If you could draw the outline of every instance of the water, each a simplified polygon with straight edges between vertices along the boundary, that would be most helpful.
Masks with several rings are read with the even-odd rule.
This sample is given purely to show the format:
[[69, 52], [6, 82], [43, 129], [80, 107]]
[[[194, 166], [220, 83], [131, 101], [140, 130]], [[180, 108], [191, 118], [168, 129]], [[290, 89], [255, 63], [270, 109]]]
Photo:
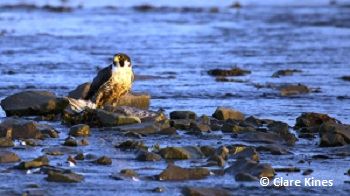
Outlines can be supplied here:
[[[144, 12], [135, 10], [131, 6], [140, 5], [145, 1], [98, 1], [73, 1], [66, 4], [74, 6], [83, 5], [83, 9], [74, 8], [71, 12], [54, 12], [38, 8], [34, 9], [22, 8], [0, 8], [0, 85], [0, 100], [14, 93], [29, 90], [48, 90], [59, 96], [65, 96], [79, 84], [91, 81], [98, 69], [108, 65], [113, 54], [120, 52], [128, 54], [131, 58], [136, 75], [150, 75], [173, 78], [169, 79], [135, 80], [133, 87], [133, 91], [150, 93], [151, 97], [151, 109], [165, 108], [167, 113], [176, 110], [192, 110], [199, 115], [204, 114], [211, 115], [218, 106], [226, 106], [242, 111], [245, 115], [284, 121], [293, 126], [297, 117], [304, 111], [325, 113], [345, 123], [349, 123], [350, 99], [349, 83], [339, 78], [350, 73], [350, 10], [349, 1], [338, 1], [337, 5], [330, 6], [328, 1], [266, 1], [262, 2], [253, 0], [242, 1], [243, 8], [239, 10], [227, 7], [233, 2], [219, 1], [160, 1], [149, 3], [156, 6], [170, 6]], [[90, 194], [113, 192], [117, 188], [89, 189], [93, 186], [107, 184], [111, 186], [126, 186], [125, 182], [117, 182], [106, 177], [110, 172], [94, 166], [97, 171], [86, 172], [86, 181], [83, 188], [76, 189], [77, 193], [86, 191]], [[252, 71], [252, 74], [237, 78], [249, 81], [246, 83], [217, 83], [214, 77], [207, 75], [207, 70], [216, 68], [227, 69], [236, 66]], [[285, 97], [280, 97], [277, 90], [265, 88], [257, 89], [253, 84], [271, 84], [276, 85], [301, 83], [313, 89], [321, 88], [321, 92]], [[129, 163], [119, 159], [120, 154], [115, 154], [116, 164], [111, 165], [113, 172], [125, 167], [140, 168], [144, 163]], [[144, 183], [152, 184], [151, 188], [164, 183], [145, 181], [130, 184], [132, 190], [140, 194], [147, 194]], [[299, 69], [303, 71], [290, 76], [275, 78], [270, 76], [279, 69]], [[210, 184], [218, 180], [222, 187], [231, 187], [233, 179], [213, 177], [200, 182]], [[20, 3], [32, 3], [38, 6], [45, 5], [47, 1], [1, 1], [0, 5]], [[311, 153], [302, 149], [311, 144], [301, 139], [300, 145], [291, 150], [297, 154]], [[334, 172], [340, 175], [349, 169], [345, 159], [337, 160], [340, 170]], [[180, 182], [169, 185], [170, 193], [174, 194], [178, 192], [178, 187], [188, 182]], [[349, 189], [340, 177], [337, 182], [338, 190]], [[315, 167], [323, 168], [333, 164], [334, 159], [320, 163]], [[308, 189], [290, 188], [291, 194], [306, 193]], [[239, 193], [253, 189], [243, 186], [233, 187]], [[50, 191], [60, 190], [60, 185], [54, 189], [48, 182], [41, 182], [43, 187], [50, 186]], [[286, 166], [286, 160], [290, 159], [297, 163], [296, 156], [282, 158], [282, 165]], [[335, 191], [329, 188], [312, 190], [316, 193]], [[183, 11], [182, 7], [203, 7], [202, 11], [192, 9]], [[97, 173], [101, 173], [102, 181], [90, 179]], [[30, 176], [27, 180], [41, 180], [42, 176]], [[219, 13], [210, 12], [211, 7], [219, 7]], [[194, 140], [195, 144], [205, 144], [209, 141]], [[94, 145], [90, 144], [87, 151], [95, 152]], [[105, 147], [108, 152], [119, 153], [115, 149]], [[156, 143], [159, 139], [149, 139], [150, 144]], [[276, 166], [278, 159], [274, 158], [271, 164]], [[165, 168], [167, 163], [161, 163], [158, 167]], [[257, 186], [256, 193], [265, 190]], [[331, 173], [315, 174], [321, 176], [327, 176]], [[4, 111], [0, 110], [0, 116], [5, 117]], [[262, 155], [261, 161], [270, 157]], [[61, 3], [50, 1], [53, 6]], [[227, 145], [233, 141], [226, 139]], [[314, 148], [315, 154], [320, 149]], [[68, 131], [62, 127], [63, 133]], [[10, 179], [9, 186], [14, 183]]]

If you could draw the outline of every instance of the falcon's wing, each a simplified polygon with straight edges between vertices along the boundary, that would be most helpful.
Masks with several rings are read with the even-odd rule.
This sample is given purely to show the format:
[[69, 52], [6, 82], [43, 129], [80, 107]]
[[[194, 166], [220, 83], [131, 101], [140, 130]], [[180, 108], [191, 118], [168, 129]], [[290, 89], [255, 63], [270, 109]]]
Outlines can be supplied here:
[[109, 80], [112, 75], [110, 66], [107, 67], [99, 71], [97, 75], [93, 80], [89, 90], [85, 98], [87, 100], [91, 99], [101, 86]]

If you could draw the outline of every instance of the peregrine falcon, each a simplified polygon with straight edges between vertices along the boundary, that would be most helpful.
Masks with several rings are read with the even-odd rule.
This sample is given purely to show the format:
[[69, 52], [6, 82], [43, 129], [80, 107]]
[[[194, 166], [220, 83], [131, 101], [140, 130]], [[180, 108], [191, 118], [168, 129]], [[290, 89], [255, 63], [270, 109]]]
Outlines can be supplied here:
[[120, 96], [127, 93], [131, 89], [134, 79], [134, 75], [132, 69], [132, 65], [129, 56], [125, 54], [119, 53], [114, 55], [113, 59], [112, 64], [99, 71], [97, 75], [93, 80], [89, 90], [84, 100], [91, 100], [98, 107], [102, 106], [107, 103], [113, 105], [117, 104]]

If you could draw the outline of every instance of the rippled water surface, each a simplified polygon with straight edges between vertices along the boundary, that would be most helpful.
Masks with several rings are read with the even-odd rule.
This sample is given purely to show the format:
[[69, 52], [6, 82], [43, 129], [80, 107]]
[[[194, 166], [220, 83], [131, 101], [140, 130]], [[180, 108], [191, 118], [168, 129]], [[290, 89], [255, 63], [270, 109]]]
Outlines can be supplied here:
[[[141, 5], [144, 1], [132, 1], [126, 4], [104, 1], [98, 5], [89, 1], [85, 4], [73, 2], [71, 12], [58, 12], [41, 8], [45, 1], [31, 1], [38, 7], [20, 6], [9, 7], [12, 1], [2, 1], [0, 9], [0, 100], [14, 93], [29, 90], [48, 90], [59, 96], [65, 96], [79, 84], [91, 81], [98, 69], [108, 65], [113, 54], [120, 52], [128, 54], [131, 58], [136, 75], [162, 76], [164, 78], [136, 80], [133, 86], [133, 91], [150, 93], [151, 97], [151, 109], [164, 108], [166, 113], [176, 110], [190, 110], [200, 114], [212, 115], [217, 106], [227, 106], [243, 112], [245, 115], [284, 121], [293, 126], [297, 117], [304, 111], [325, 113], [349, 125], [350, 99], [349, 82], [339, 79], [345, 75], [350, 75], [350, 2], [341, 1], [336, 5], [329, 5], [327, 1], [311, 1], [307, 4], [297, 3], [289, 1], [285, 4], [280, 1], [269, 1], [265, 4], [250, 0], [240, 9], [230, 8], [231, 2], [223, 1], [202, 3], [181, 1], [177, 3], [157, 2], [154, 9], [143, 11], [135, 9], [133, 5]], [[241, 185], [228, 178], [215, 177], [199, 181], [177, 182], [167, 185], [162, 182], [152, 181], [128, 182], [109, 179], [107, 175], [128, 167], [147, 167], [147, 163], [129, 163], [130, 154], [101, 146], [104, 151], [117, 161], [110, 167], [111, 172], [97, 166], [88, 171], [83, 167], [76, 169], [86, 174], [84, 184], [69, 185], [73, 190], [64, 189], [62, 193], [111, 194], [123, 186], [125, 193], [142, 194], [151, 194], [148, 190], [158, 186], [168, 186], [170, 194], [178, 194], [178, 187], [186, 184], [206, 186], [217, 184], [239, 194], [249, 190], [252, 194], [267, 190], [254, 184]], [[336, 186], [331, 188], [308, 189], [295, 187], [289, 189], [291, 194], [306, 193], [331, 193], [335, 190], [342, 194], [349, 190], [349, 184], [344, 184], [345, 177], [343, 173], [349, 169], [349, 157], [338, 160], [331, 159], [319, 163], [314, 167], [327, 168], [328, 173], [322, 173], [324, 169], [315, 172], [315, 176], [334, 176]], [[230, 82], [216, 82], [214, 77], [208, 75], [207, 71], [214, 68], [229, 69], [236, 66], [251, 71], [248, 75], [235, 78], [248, 81], [244, 83]], [[280, 98], [277, 89], [257, 88], [255, 84], [268, 85], [297, 84], [300, 83], [320, 92]], [[316, 142], [301, 140], [299, 145], [291, 149], [296, 155], [277, 160], [264, 154], [260, 159], [278, 166], [297, 162], [298, 156], [311, 155], [304, 148]], [[271, 77], [274, 72], [283, 69], [299, 69], [303, 71], [290, 76], [275, 78]], [[52, 193], [62, 189], [65, 185], [43, 182], [43, 187], [48, 186], [47, 191]], [[10, 189], [17, 184], [17, 176], [14, 172], [7, 185], [0, 185], [1, 189]], [[105, 137], [102, 132], [97, 134], [101, 134], [91, 141], [87, 151], [94, 152], [99, 145], [97, 137]], [[140, 171], [149, 174], [157, 174], [168, 165], [163, 161], [155, 171]], [[208, 141], [196, 139], [192, 145], [213, 143], [217, 147], [216, 141]], [[34, 175], [24, 179], [28, 182], [43, 179], [41, 175]], [[150, 138], [149, 145], [155, 144], [160, 138]], [[232, 144], [229, 137], [222, 140], [223, 144]], [[40, 152], [34, 151], [29, 158], [35, 158]], [[321, 153], [322, 149], [315, 148], [312, 153]], [[57, 128], [67, 132], [63, 126], [55, 124]], [[171, 145], [173, 141], [167, 140], [162, 145]], [[88, 177], [98, 174], [100, 180]], [[5, 117], [5, 112], [0, 109], [0, 116]], [[218, 8], [218, 12], [211, 10], [212, 6]], [[271, 194], [279, 190], [269, 190]]]

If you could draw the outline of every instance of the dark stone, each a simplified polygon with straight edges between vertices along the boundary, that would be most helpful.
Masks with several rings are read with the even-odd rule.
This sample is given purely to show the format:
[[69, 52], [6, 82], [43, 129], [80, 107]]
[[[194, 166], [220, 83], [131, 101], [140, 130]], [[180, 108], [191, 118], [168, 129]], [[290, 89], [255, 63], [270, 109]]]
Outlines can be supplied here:
[[24, 139], [31, 138], [38, 139], [42, 136], [40, 131], [37, 127], [37, 125], [35, 122], [29, 121], [25, 121], [17, 124], [12, 125], [11, 138], [16, 139]]
[[186, 169], [170, 164], [164, 171], [159, 174], [159, 180], [166, 181], [172, 181], [191, 180], [197, 180], [205, 178], [205, 177], [210, 175], [210, 171], [206, 169], [202, 168]]
[[17, 169], [25, 170], [27, 169], [36, 168], [44, 166], [49, 166], [49, 160], [47, 156], [46, 155], [42, 155], [44, 156], [41, 156], [31, 161], [27, 162], [22, 162], [18, 165], [14, 167]]
[[307, 112], [309, 113], [303, 113], [296, 119], [296, 123], [295, 126], [298, 127], [304, 127], [315, 126], [319, 127], [322, 124], [327, 122], [332, 123], [338, 123], [339, 121], [335, 119], [330, 117], [326, 114], [317, 113], [313, 113]]
[[287, 123], [279, 122], [274, 122], [270, 124], [267, 125], [269, 126], [267, 126], [269, 131], [282, 135], [286, 135], [286, 134], [290, 133], [289, 130], [289, 125]]
[[268, 151], [273, 155], [282, 155], [293, 154], [293, 153], [285, 149], [275, 145], [268, 145], [264, 146], [260, 146], [256, 148], [258, 152], [259, 151]]
[[85, 158], [84, 154], [82, 153], [80, 153], [78, 154], [74, 157], [76, 160], [84, 160]]
[[211, 146], [203, 146], [201, 147], [200, 148], [201, 151], [205, 157], [214, 156], [217, 150], [215, 150], [217, 149]]
[[[233, 153], [230, 157], [235, 159], [242, 158], [246, 158], [256, 162], [259, 162], [259, 157], [258, 153], [254, 147], [239, 147], [235, 149], [237, 150], [232, 151], [234, 152]], [[238, 150], [238, 149], [242, 149], [243, 150]]]
[[170, 112], [170, 119], [189, 119], [196, 120], [197, 118], [197, 114], [191, 111], [174, 111]]
[[84, 83], [80, 85], [75, 89], [73, 91], [69, 92], [68, 97], [70, 97], [76, 99], [84, 99], [86, 96], [90, 88], [91, 83], [89, 82], [85, 83]]
[[5, 111], [7, 116], [11, 116], [15, 115], [20, 116], [41, 115], [52, 114], [60, 114], [65, 108], [69, 103], [66, 99], [56, 97], [53, 93], [46, 91], [26, 91], [24, 92], [17, 93], [8, 97], [1, 101], [1, 106]]
[[288, 70], [279, 70], [274, 73], [273, 73], [272, 77], [287, 76], [291, 76], [294, 74], [292, 73], [298, 72], [302, 72], [301, 70], [293, 69], [295, 70], [290, 70], [286, 69]]
[[0, 138], [0, 147], [13, 147], [14, 146], [14, 142], [9, 138]]
[[220, 196], [231, 196], [232, 194], [226, 190], [217, 188], [205, 188], [191, 187], [187, 187], [187, 186], [183, 188], [181, 192], [184, 196], [215, 196], [213, 195]]
[[320, 147], [327, 147], [342, 146], [347, 144], [342, 136], [343, 135], [337, 134], [324, 134], [321, 136]]
[[320, 126], [319, 131], [321, 135], [325, 133], [332, 134], [340, 134], [349, 145], [350, 143], [350, 125], [344, 124], [326, 123], [324, 123]]
[[47, 181], [52, 182], [64, 182], [73, 183], [80, 182], [84, 180], [84, 177], [81, 175], [75, 173], [69, 170], [66, 170], [61, 173], [59, 172], [51, 172], [53, 171], [48, 172], [48, 174]]
[[121, 174], [128, 177], [136, 177], [140, 175], [136, 172], [130, 169], [123, 169], [125, 170], [121, 170], [120, 173]]
[[260, 164], [255, 162], [251, 160], [241, 159], [237, 159], [231, 166], [226, 169], [225, 170], [225, 174], [231, 174], [235, 175], [242, 172], [245, 173], [247, 173], [255, 177], [260, 178], [265, 177], [269, 178], [273, 178], [275, 175], [274, 169], [268, 164]]
[[96, 160], [96, 162], [97, 164], [102, 165], [111, 165], [112, 163], [112, 162], [111, 158], [104, 156], [101, 157]]
[[90, 127], [88, 125], [82, 124], [79, 124], [75, 125], [70, 128], [69, 135], [76, 137], [82, 137], [89, 136], [91, 135], [90, 131]]
[[12, 152], [5, 150], [1, 150], [0, 148], [0, 163], [5, 163], [16, 162], [20, 161], [20, 157], [16, 154]]
[[208, 71], [208, 74], [212, 76], [243, 76], [247, 74], [251, 74], [251, 71], [247, 70], [244, 70], [240, 68], [236, 67], [230, 70], [214, 69]]
[[280, 95], [283, 96], [293, 95], [303, 93], [307, 93], [312, 92], [312, 90], [305, 86], [301, 84], [297, 84], [299, 85], [286, 85], [281, 87], [280, 90], [281, 90]]
[[170, 147], [162, 148], [159, 152], [159, 153], [163, 158], [168, 159], [186, 159], [197, 158], [201, 158], [203, 155], [199, 148], [195, 146], [186, 146], [181, 148], [177, 147]]
[[247, 173], [239, 173], [235, 175], [235, 180], [238, 181], [247, 181], [251, 182], [254, 181], [258, 181], [258, 178]]
[[139, 161], [160, 161], [162, 157], [157, 154], [143, 150], [140, 150], [137, 154], [136, 158], [135, 159]]
[[156, 133], [159, 134], [165, 134], [163, 135], [172, 134], [178, 134], [175, 128], [173, 127], [167, 127], [169, 128], [165, 128], [161, 130], [158, 132]]

